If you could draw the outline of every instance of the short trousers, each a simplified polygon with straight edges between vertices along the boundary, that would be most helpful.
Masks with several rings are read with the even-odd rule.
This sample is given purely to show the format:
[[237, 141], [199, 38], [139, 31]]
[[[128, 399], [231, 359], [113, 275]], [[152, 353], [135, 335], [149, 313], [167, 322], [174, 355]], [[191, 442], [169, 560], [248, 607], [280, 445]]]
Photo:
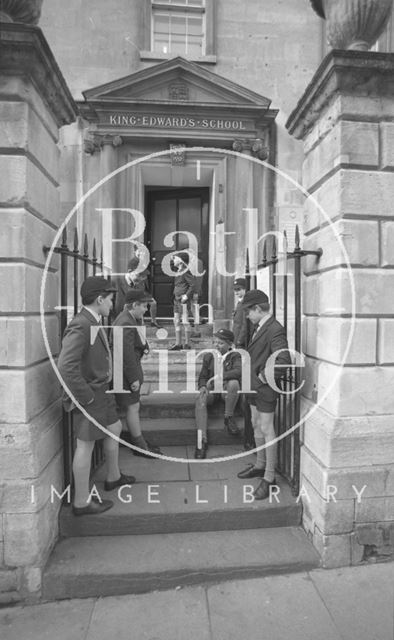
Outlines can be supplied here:
[[132, 391], [125, 393], [120, 393], [115, 394], [116, 400], [117, 405], [120, 410], [127, 410], [128, 406], [136, 404], [140, 401], [140, 393], [141, 385], [139, 390], [134, 392]]
[[253, 396], [248, 394], [247, 398], [250, 405], [255, 406], [258, 411], [262, 413], [271, 413], [275, 411], [277, 402], [277, 398], [274, 400], [268, 400], [264, 398], [261, 394], [257, 394]]
[[[109, 390], [109, 385], [107, 384], [93, 390], [95, 397], [92, 403], [84, 407], [87, 413], [99, 423], [102, 427], [107, 427], [115, 423], [119, 420], [114, 394], [107, 394], [106, 391]], [[72, 414], [74, 435], [79, 439], [86, 441], [99, 440], [108, 436], [87, 418], [79, 409], [73, 409]]]
[[[279, 393], [268, 384], [263, 384], [259, 379], [256, 393], [252, 394], [246, 394], [247, 400], [250, 405], [255, 406], [257, 410], [263, 413], [271, 413], [275, 411], [279, 394]], [[281, 389], [281, 384], [280, 380], [276, 379], [275, 382], [278, 388]]]
[[174, 300], [173, 307], [173, 314], [178, 313], [182, 320], [183, 310], [184, 308], [187, 304], [187, 310], [189, 314], [190, 308], [190, 304], [188, 300], [186, 303], [182, 303], [180, 299], [175, 298]]

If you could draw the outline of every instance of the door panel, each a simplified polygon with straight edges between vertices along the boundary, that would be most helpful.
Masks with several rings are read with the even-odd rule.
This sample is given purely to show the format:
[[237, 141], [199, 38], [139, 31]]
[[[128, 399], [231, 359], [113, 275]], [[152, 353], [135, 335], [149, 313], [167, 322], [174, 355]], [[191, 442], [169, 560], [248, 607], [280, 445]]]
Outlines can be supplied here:
[[[169, 248], [165, 247], [163, 241], [167, 233], [175, 231], [186, 231], [194, 234], [197, 238], [199, 251], [198, 256], [202, 261], [205, 269], [208, 270], [208, 243], [209, 239], [208, 216], [209, 189], [205, 188], [197, 189], [185, 189], [146, 190], [146, 202], [147, 234], [146, 243], [151, 253], [151, 285], [152, 293], [158, 304], [158, 317], [173, 317], [173, 279], [163, 273], [161, 267], [161, 263], [165, 255], [175, 250], [181, 250], [187, 248], [189, 244], [186, 235], [180, 234], [176, 236], [176, 246]], [[206, 273], [203, 282], [200, 304], [206, 303], [208, 299], [208, 274]], [[202, 315], [207, 316], [206, 310], [202, 310]]]

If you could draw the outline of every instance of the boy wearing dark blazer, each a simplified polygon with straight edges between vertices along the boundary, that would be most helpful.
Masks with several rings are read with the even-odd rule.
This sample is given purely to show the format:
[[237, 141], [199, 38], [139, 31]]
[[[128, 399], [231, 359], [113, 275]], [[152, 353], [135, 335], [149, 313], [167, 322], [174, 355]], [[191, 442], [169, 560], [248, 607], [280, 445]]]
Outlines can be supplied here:
[[[123, 389], [128, 392], [116, 393], [116, 401], [120, 410], [125, 411], [126, 415], [126, 421], [133, 445], [143, 450], [161, 454], [160, 449], [148, 443], [142, 434], [139, 415], [140, 407], [140, 391], [143, 381], [143, 372], [141, 361], [143, 355], [149, 352], [149, 347], [142, 332], [138, 331], [138, 327], [143, 327], [143, 317], [147, 309], [147, 305], [152, 299], [146, 291], [139, 289], [131, 289], [126, 293], [124, 309], [114, 321], [113, 327], [123, 327]], [[152, 458], [149, 454], [135, 449], [134, 455]]]
[[[107, 492], [125, 484], [135, 483], [135, 477], [121, 474], [118, 464], [119, 445], [117, 439], [121, 432], [121, 424], [117, 415], [116, 405], [113, 395], [108, 392], [112, 374], [112, 358], [106, 334], [101, 328], [101, 317], [108, 317], [112, 308], [114, 293], [116, 289], [111, 282], [100, 276], [86, 278], [81, 287], [82, 309], [75, 316], [65, 330], [57, 367], [66, 393], [64, 399], [65, 411], [73, 411], [73, 423], [77, 444], [73, 460], [73, 470], [75, 489], [73, 512], [77, 516], [101, 513], [111, 508], [114, 504], [110, 500], [90, 501], [89, 480], [92, 452], [96, 440], [104, 439], [104, 447], [107, 470], [107, 478], [103, 486]], [[79, 404], [89, 415], [110, 433], [109, 436], [101, 430], [78, 408]]]
[[246, 312], [246, 316], [254, 326], [254, 330], [248, 345], [251, 362], [251, 389], [256, 392], [248, 397], [251, 408], [252, 421], [257, 449], [266, 444], [265, 449], [258, 450], [256, 464], [248, 467], [237, 476], [243, 478], [261, 477], [262, 480], [254, 492], [255, 499], [260, 500], [268, 498], [270, 494], [270, 486], [274, 484], [275, 476], [276, 454], [277, 448], [276, 443], [268, 444], [276, 439], [274, 427], [274, 418], [277, 401], [279, 395], [276, 389], [272, 388], [268, 382], [265, 369], [268, 359], [276, 353], [274, 376], [275, 382], [285, 375], [285, 367], [291, 364], [286, 335], [284, 328], [270, 313], [270, 309], [268, 296], [261, 290], [251, 290], [245, 294], [242, 304]]

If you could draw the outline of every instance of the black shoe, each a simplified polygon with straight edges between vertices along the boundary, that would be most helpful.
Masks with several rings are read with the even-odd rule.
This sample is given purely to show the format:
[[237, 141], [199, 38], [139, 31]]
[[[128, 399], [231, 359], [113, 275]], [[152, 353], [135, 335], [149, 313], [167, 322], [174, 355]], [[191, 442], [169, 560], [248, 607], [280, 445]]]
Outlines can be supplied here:
[[[145, 450], [153, 453], [162, 455], [160, 448], [147, 442], [146, 441], [147, 446]], [[136, 451], [138, 450], [133, 449], [133, 455], [146, 458], [150, 458], [151, 460], [155, 460], [155, 457], [141, 451]]]
[[247, 468], [237, 474], [237, 477], [243, 479], [247, 479], [257, 477], [264, 477], [265, 471], [264, 467], [263, 469], [256, 468], [254, 465], [249, 465]]
[[176, 344], [174, 345], [170, 347], [169, 346], [169, 350], [174, 351], [179, 351], [183, 349], [182, 345], [180, 344]]
[[134, 476], [130, 476], [122, 474], [121, 472], [120, 478], [116, 481], [105, 481], [104, 486], [104, 490], [108, 492], [109, 491], [111, 491], [116, 488], [125, 485], [130, 485], [135, 483], [136, 479]]
[[229, 416], [231, 417], [225, 417], [224, 420], [225, 429], [227, 430], [230, 435], [234, 436], [238, 436], [242, 433], [236, 422], [233, 416]]
[[245, 451], [249, 451], [255, 448], [255, 447], [254, 443], [250, 442], [245, 442], [244, 445], [244, 449]]
[[202, 443], [201, 448], [196, 447], [194, 454], [194, 458], [197, 459], [205, 459], [208, 448], [208, 444], [207, 441], [203, 440]]
[[192, 348], [192, 347], [189, 343], [185, 343], [187, 344], [184, 344], [182, 348], [184, 349], [182, 350], [191, 350]]
[[263, 500], [268, 498], [270, 494], [270, 487], [275, 485], [275, 483], [273, 482], [269, 482], [267, 481], [263, 478], [257, 488], [254, 490], [253, 495], [255, 500]]
[[72, 506], [72, 511], [73, 515], [77, 516], [90, 515], [97, 515], [105, 512], [113, 507], [113, 502], [109, 500], [104, 500], [100, 503], [98, 500], [93, 498], [91, 502], [85, 507], [78, 507]]

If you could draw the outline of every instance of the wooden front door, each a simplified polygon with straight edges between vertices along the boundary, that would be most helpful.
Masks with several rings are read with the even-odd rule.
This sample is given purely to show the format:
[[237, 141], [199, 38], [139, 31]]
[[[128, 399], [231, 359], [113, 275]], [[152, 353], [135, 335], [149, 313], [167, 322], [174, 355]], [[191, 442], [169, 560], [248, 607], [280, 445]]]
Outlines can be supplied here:
[[[180, 231], [186, 231], [194, 234], [197, 239], [199, 251], [198, 256], [202, 262], [206, 271], [203, 281], [200, 304], [208, 303], [208, 256], [209, 234], [209, 188], [191, 188], [175, 189], [169, 188], [167, 189], [147, 190], [146, 195], [147, 239], [146, 243], [151, 253], [151, 285], [152, 293], [158, 304], [157, 316], [163, 318], [173, 317], [173, 278], [164, 274], [161, 268], [161, 263], [164, 256], [173, 251], [185, 249], [189, 246], [187, 235], [177, 233], [175, 247], [166, 248], [163, 242], [164, 238], [169, 232]], [[206, 316], [206, 309], [203, 309], [201, 315]]]

